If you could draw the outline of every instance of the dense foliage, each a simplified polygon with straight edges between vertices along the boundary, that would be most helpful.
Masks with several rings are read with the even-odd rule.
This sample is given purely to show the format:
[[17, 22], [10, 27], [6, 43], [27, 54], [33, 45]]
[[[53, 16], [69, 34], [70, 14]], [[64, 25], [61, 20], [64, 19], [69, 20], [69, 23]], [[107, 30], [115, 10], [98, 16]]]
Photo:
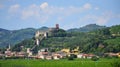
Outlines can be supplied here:
[[11, 46], [24, 40], [24, 39], [28, 39], [33, 37], [36, 30], [32, 28], [26, 28], [28, 29], [15, 30], [11, 31], [11, 30], [0, 29], [0, 47], [5, 47], [10, 44]]
[[[55, 34], [51, 37], [46, 38], [43, 40], [42, 40], [38, 49], [40, 48], [47, 47], [51, 49], [51, 51], [55, 51], [60, 50], [63, 48], [68, 48], [72, 49], [77, 47], [78, 45], [80, 48], [79, 50], [84, 53], [94, 53], [98, 55], [101, 55], [106, 52], [119, 52], [120, 50], [120, 35], [119, 37], [120, 33], [119, 35], [120, 27], [119, 29], [120, 25], [118, 25], [116, 26], [111, 27], [107, 28], [101, 29], [95, 31], [87, 32], [66, 32], [63, 30], [61, 30], [53, 33]], [[18, 49], [20, 45], [23, 45], [25, 47], [31, 47], [35, 45], [35, 41], [34, 38], [33, 38], [29, 40], [25, 40], [20, 43], [17, 44], [14, 48]], [[114, 36], [113, 34], [114, 32]], [[114, 31], [115, 30], [117, 31]]]

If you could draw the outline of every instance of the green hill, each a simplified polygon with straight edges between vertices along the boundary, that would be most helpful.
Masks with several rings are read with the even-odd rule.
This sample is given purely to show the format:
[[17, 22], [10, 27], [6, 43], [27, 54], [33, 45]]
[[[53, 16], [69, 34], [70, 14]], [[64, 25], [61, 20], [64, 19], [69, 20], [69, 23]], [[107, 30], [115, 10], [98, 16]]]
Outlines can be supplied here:
[[[59, 36], [63, 33], [65, 33], [65, 31], [63, 32], [62, 30], [61, 34], [60, 32], [58, 36], [54, 36], [46, 38], [41, 42], [39, 47], [38, 48], [38, 49], [47, 47], [48, 48], [52, 51], [56, 51], [61, 49], [64, 48], [70, 48], [72, 49], [78, 46], [80, 47], [80, 51], [84, 52], [85, 53], [95, 53], [100, 55], [105, 52], [119, 52], [120, 50], [120, 36], [117, 35], [120, 35], [118, 34], [120, 29], [120, 27], [119, 29], [120, 25], [116, 25], [118, 26], [106, 27], [108, 28], [99, 29], [94, 31], [86, 32], [66, 32], [66, 35], [64, 36]], [[31, 47], [35, 45], [35, 39], [33, 38], [31, 39], [22, 41], [21, 43], [16, 44], [16, 47], [15, 45], [14, 49], [17, 48], [16, 51], [20, 46]], [[118, 36], [115, 36], [113, 36], [113, 32], [116, 35]], [[115, 33], [116, 31], [115, 30], [119, 31], [116, 33]]]
[[105, 28], [107, 28], [105, 26], [101, 26], [94, 24], [89, 24], [80, 28], [77, 28], [69, 29], [68, 32], [87, 32], [100, 29]]
[[[17, 30], [8, 30], [0, 28], [0, 45], [1, 49], [3, 47], [5, 47], [10, 44], [14, 46], [16, 44], [26, 39], [32, 38], [37, 30], [44, 31], [46, 31], [50, 28], [46, 27], [42, 27], [38, 29], [30, 28], [23, 29]], [[68, 32], [73, 32], [71, 31], [76, 32], [89, 32], [90, 31], [99, 29], [104, 28], [104, 26], [100, 26], [95, 24], [90, 24], [88, 25], [87, 25], [83, 27], [80, 28], [80, 31], [79, 29], [77, 30], [70, 29], [66, 31]], [[57, 36], [60, 34], [62, 34], [59, 36], [63, 36], [67, 34], [65, 34], [60, 32], [56, 34], [53, 34]]]
[[43, 27], [38, 29], [30, 28], [23, 29], [17, 30], [7, 30], [0, 28], [0, 47], [5, 47], [10, 44], [12, 45], [16, 45], [15, 44], [20, 42], [26, 39], [32, 38], [35, 34], [36, 31], [39, 30], [44, 31], [49, 29], [47, 27]]

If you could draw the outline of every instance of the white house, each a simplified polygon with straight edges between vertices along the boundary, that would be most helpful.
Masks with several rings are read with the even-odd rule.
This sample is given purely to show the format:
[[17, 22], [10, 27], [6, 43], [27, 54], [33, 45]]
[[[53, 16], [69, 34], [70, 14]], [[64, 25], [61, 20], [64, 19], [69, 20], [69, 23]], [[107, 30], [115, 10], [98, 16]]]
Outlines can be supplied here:
[[57, 56], [53, 56], [53, 59], [58, 60], [61, 58]]
[[27, 48], [27, 51], [28, 57], [31, 56], [32, 56], [32, 51], [31, 53], [30, 48]]
[[40, 59], [45, 59], [45, 56], [43, 55], [38, 55], [37, 58]]
[[53, 59], [58, 60], [61, 58], [62, 58], [60, 54], [54, 53], [52, 54], [53, 58]]
[[51, 60], [52, 58], [52, 56], [47, 56], [45, 57], [47, 60]]
[[9, 57], [13, 56], [12, 52], [8, 50], [6, 51], [5, 52], [5, 57]]
[[77, 58], [83, 58], [83, 54], [79, 54], [78, 53]]

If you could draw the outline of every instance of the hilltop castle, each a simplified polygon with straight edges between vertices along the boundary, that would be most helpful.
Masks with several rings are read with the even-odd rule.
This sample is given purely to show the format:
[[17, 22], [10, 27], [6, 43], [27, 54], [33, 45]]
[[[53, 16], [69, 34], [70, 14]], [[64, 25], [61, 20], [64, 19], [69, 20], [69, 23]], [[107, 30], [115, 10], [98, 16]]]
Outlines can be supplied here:
[[35, 33], [36, 45], [39, 45], [42, 39], [47, 38], [47, 37], [52, 35], [50, 34], [54, 31], [59, 30], [59, 23], [58, 25], [57, 23], [55, 28], [50, 28], [46, 31], [42, 32], [44, 31], [39, 31], [39, 30]]

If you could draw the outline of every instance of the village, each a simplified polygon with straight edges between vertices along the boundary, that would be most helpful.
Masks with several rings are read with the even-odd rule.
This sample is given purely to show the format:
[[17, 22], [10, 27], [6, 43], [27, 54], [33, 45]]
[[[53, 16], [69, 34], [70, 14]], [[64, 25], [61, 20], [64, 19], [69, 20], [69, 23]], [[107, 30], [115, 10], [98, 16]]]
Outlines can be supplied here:
[[[20, 58], [25, 58], [36, 59], [40, 59], [53, 60], [51, 59], [57, 60], [69, 57], [72, 55], [76, 56], [74, 57], [76, 58], [91, 59], [93, 57], [95, 57], [100, 58], [100, 57], [94, 54], [90, 53], [82, 53], [79, 49], [79, 47], [77, 47], [71, 50], [70, 48], [64, 48], [58, 51], [54, 52], [49, 51], [49, 49], [47, 48], [42, 48], [38, 50], [36, 54], [33, 54], [33, 51], [31, 50], [36, 49], [34, 48], [40, 46], [40, 42], [45, 38], [46, 38], [50, 35], [52, 31], [59, 30], [59, 23], [58, 25], [57, 23], [55, 28], [50, 28], [50, 30], [44, 32], [38, 31], [35, 33], [35, 38], [36, 44], [31, 48], [26, 48], [26, 51], [21, 50], [20, 52], [15, 51], [11, 51], [11, 46], [9, 45], [7, 49], [6, 47], [6, 51], [4, 53], [0, 52], [0, 57], [11, 58], [15, 57]], [[120, 57], [120, 53], [104, 53], [103, 57], [105, 55], [107, 55], [111, 57]], [[21, 46], [21, 48], [24, 48], [24, 46]]]
[[[36, 59], [40, 59], [53, 60], [51, 59], [56, 60], [57, 60], [69, 57], [72, 55], [75, 55], [76, 57], [77, 58], [90, 59], [95, 56], [99, 58], [100, 57], [94, 54], [92, 54], [80, 53], [79, 48], [78, 46], [76, 49], [75, 49], [71, 51], [69, 50], [71, 49], [63, 49], [60, 51], [55, 52], [51, 52], [47, 49], [49, 48], [44, 48], [38, 51], [39, 52], [35, 55], [33, 55], [32, 50], [31, 52], [29, 47], [25, 53], [24, 51], [18, 52], [14, 52], [10, 51], [10, 47], [8, 48], [7, 49], [4, 54], [2, 53], [0, 53], [0, 57], [10, 58], [14, 57], [21, 58], [27, 58]], [[105, 53], [105, 55], [108, 55], [112, 57], [120, 57], [120, 53]]]

